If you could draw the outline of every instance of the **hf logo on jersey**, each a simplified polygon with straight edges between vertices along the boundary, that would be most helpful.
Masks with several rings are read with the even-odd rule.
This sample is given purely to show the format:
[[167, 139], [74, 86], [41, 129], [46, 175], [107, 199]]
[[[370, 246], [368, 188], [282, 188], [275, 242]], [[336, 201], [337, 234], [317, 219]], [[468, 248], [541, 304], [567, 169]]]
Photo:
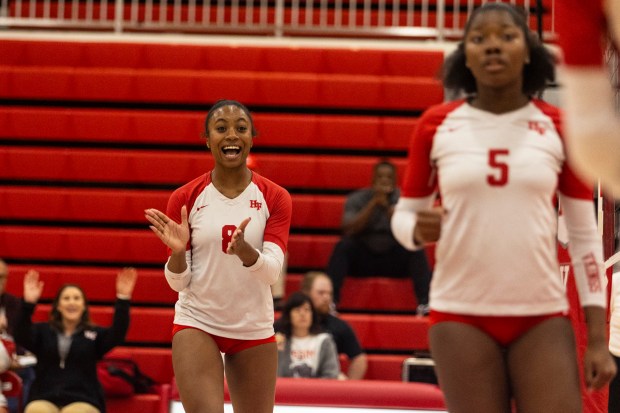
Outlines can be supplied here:
[[545, 134], [546, 130], [546, 129], [541, 122], [535, 121], [528, 121], [528, 129], [536, 132], [540, 134], [541, 136]]
[[256, 208], [258, 212], [261, 208], [262, 206], [262, 203], [257, 201], [258, 200], [250, 200], [250, 208]]
[[582, 258], [582, 260], [585, 270], [588, 282], [590, 292], [601, 292], [602, 288], [599, 276], [599, 268], [593, 253], [589, 253]]

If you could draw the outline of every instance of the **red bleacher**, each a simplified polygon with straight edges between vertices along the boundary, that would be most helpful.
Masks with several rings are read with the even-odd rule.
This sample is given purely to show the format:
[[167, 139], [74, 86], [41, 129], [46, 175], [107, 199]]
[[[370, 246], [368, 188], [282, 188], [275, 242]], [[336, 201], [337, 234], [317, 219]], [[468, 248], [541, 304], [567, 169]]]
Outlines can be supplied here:
[[384, 109], [406, 110], [421, 109], [440, 102], [443, 97], [443, 90], [438, 80], [421, 77], [387, 77], [364, 75], [262, 72], [164, 70], [31, 66], [0, 66], [0, 99], [34, 99], [111, 102], [115, 101], [178, 104], [201, 104], [218, 100], [222, 96], [234, 96], [248, 105], [372, 109], [380, 102]]
[[[126, 345], [113, 352], [132, 355], [145, 373], [166, 384], [172, 381], [170, 338], [176, 293], [168, 287], [162, 272], [167, 250], [148, 228], [143, 211], [147, 208], [165, 209], [171, 190], [210, 169], [213, 163], [201, 138], [206, 108], [215, 100], [227, 96], [259, 109], [253, 113], [259, 134], [253, 155], [258, 172], [291, 190], [293, 201], [292, 228], [289, 245], [287, 294], [297, 287], [303, 271], [324, 269], [338, 236], [345, 193], [370, 184], [373, 163], [386, 156], [395, 162], [402, 177], [409, 137], [416, 123], [415, 113], [443, 100], [443, 89], [435, 76], [443, 60], [443, 51], [239, 46], [220, 46], [110, 42], [106, 43], [8, 40], [0, 42], [0, 98], [10, 102], [0, 107], [0, 254], [12, 267], [7, 290], [21, 296], [23, 274], [34, 266], [44, 281], [43, 304], [37, 306], [36, 318], [45, 321], [52, 297], [62, 283], [79, 283], [93, 303], [92, 315], [97, 324], [110, 324], [116, 272], [121, 265], [135, 265], [139, 270]], [[374, 278], [345, 280], [340, 313], [354, 328], [369, 356], [367, 379], [400, 381], [401, 362], [413, 351], [427, 349], [428, 321], [413, 314], [416, 303], [409, 279]], [[156, 413], [167, 400], [166, 392], [158, 395], [141, 395], [124, 401], [109, 400], [109, 411]]]
[[[170, 383], [174, 375], [172, 367], [172, 358], [171, 349], [167, 348], [151, 348], [125, 346], [116, 348], [109, 353], [110, 356], [124, 357], [133, 359], [139, 365], [141, 370], [147, 375], [160, 383]], [[398, 381], [402, 380], [402, 366], [403, 362], [408, 356], [404, 355], [378, 354], [368, 354], [368, 368], [365, 380], [387, 380]], [[341, 367], [345, 370], [348, 368], [348, 360], [343, 354], [340, 358]]]
[[[428, 341], [427, 337], [428, 325], [428, 318], [410, 315], [355, 314], [344, 313], [339, 316], [352, 325], [359, 339], [362, 347], [369, 350], [413, 352], [415, 350], [423, 350], [428, 348]], [[131, 314], [131, 323], [127, 338], [127, 344], [135, 343], [140, 344], [149, 343], [170, 344], [171, 336], [174, 308], [151, 308], [135, 307], [130, 310]], [[109, 306], [91, 306], [90, 313], [95, 323], [108, 326], [112, 320], [113, 309]], [[49, 317], [50, 305], [46, 304], [37, 305], [34, 317], [34, 321], [46, 321]]]
[[[213, 167], [213, 160], [208, 154], [199, 152], [135, 150], [75, 149], [0, 147], [0, 162], [4, 167], [0, 169], [0, 179], [19, 179], [26, 182], [30, 181], [53, 180], [61, 183], [73, 181], [130, 184], [160, 184], [179, 185], [197, 177]], [[287, 187], [346, 189], [364, 187], [370, 182], [372, 171], [376, 158], [333, 155], [305, 155], [257, 154], [254, 156], [260, 166], [260, 173], [281, 185]], [[394, 159], [399, 170], [404, 170], [404, 159]]]
[[161, 70], [216, 71], [235, 72], [239, 71], [289, 74], [302, 73], [390, 77], [394, 76], [431, 78], [437, 75], [443, 60], [442, 53], [431, 50], [389, 50], [358, 48], [336, 48], [285, 46], [273, 47], [265, 46], [211, 45], [207, 46], [184, 44], [113, 42], [98, 42], [95, 47], [90, 42], [74, 42], [69, 48], [64, 42], [54, 41], [4, 40], [0, 43], [0, 55], [4, 56], [2, 66], [37, 67], [73, 67], [103, 69], [113, 68], [156, 71]]
[[[143, 211], [151, 207], [164, 211], [171, 191], [151, 190], [119, 190], [113, 191], [97, 189], [29, 187], [16, 186], [14, 187], [0, 187], [0, 204], [4, 207], [0, 213], [0, 219], [35, 219], [45, 221], [80, 222], [125, 222], [146, 225]], [[334, 195], [316, 195], [292, 194], [294, 214], [292, 220], [292, 227], [321, 228], [337, 229], [339, 227], [344, 200], [344, 196]], [[33, 203], [32, 195], [35, 191], [38, 199]]]
[[161, 389], [159, 394], [137, 394], [130, 397], [116, 398], [108, 398], [106, 401], [106, 407], [108, 412], [125, 412], [148, 413], [169, 413], [169, 397], [167, 393], [170, 385], [166, 385]]
[[[344, 293], [339, 305], [340, 311], [353, 310], [370, 310], [388, 312], [414, 312], [417, 305], [411, 282], [408, 278], [398, 279], [381, 277], [355, 278], [348, 277], [342, 289]], [[45, 281], [45, 286], [42, 295], [43, 299], [51, 300], [59, 287], [66, 283], [78, 283], [87, 291], [90, 302], [108, 302], [113, 299], [115, 290], [114, 284], [118, 270], [112, 268], [77, 266], [37, 265], [33, 267], [39, 271]], [[158, 304], [171, 306], [176, 302], [177, 294], [168, 287], [163, 275], [163, 269], [149, 269], [141, 268], [132, 301], [138, 304]], [[23, 275], [34, 266], [13, 264], [11, 268], [12, 275], [7, 284], [7, 291], [19, 296], [22, 292]], [[303, 274], [289, 273], [286, 277], [286, 295], [298, 290]], [[353, 290], [354, 294], [346, 293]]]
[[[345, 407], [355, 407], [397, 409], [411, 410], [415, 409], [434, 410], [445, 409], [442, 393], [436, 386], [420, 383], [377, 382], [328, 380], [329, 384], [325, 385], [322, 380], [287, 378], [278, 378], [276, 385], [276, 395], [275, 400], [277, 404], [294, 405], [311, 405]], [[230, 400], [229, 392], [226, 385], [225, 392], [225, 399]]]
[[[143, 230], [83, 228], [68, 228], [24, 226], [0, 226], [0, 249], [7, 257], [22, 260], [54, 260], [80, 262], [90, 261], [98, 264], [111, 263], [133, 264], [137, 266], [163, 264], [167, 259], [165, 246], [147, 229]], [[291, 234], [288, 246], [289, 254], [288, 265], [294, 267], [324, 267], [338, 238], [334, 235], [311, 235]]]
[[[361, 310], [367, 310], [389, 312], [415, 312], [417, 305], [417, 301], [413, 289], [412, 281], [409, 277], [399, 278], [375, 276], [362, 278], [346, 277], [341, 290], [343, 293], [340, 301], [338, 307], [340, 311]], [[286, 275], [286, 295], [299, 290], [303, 274], [290, 273]]]
[[434, 78], [443, 58], [441, 53], [433, 51], [408, 52], [402, 51], [274, 47], [211, 46], [123, 43], [99, 43], [96, 48], [87, 42], [76, 42], [69, 47], [61, 42], [16, 41], [0, 42], [0, 54], [7, 57], [0, 65], [0, 98], [80, 100], [196, 104], [215, 101], [222, 96], [232, 96], [248, 105], [354, 108], [421, 109], [442, 101], [443, 91], [439, 80]]
[[[23, 291], [23, 279], [25, 274], [29, 269], [34, 268], [39, 272], [45, 284], [42, 294], [42, 300], [51, 301], [60, 287], [64, 284], [69, 283], [79, 284], [85, 291], [89, 300], [93, 302], [103, 302], [110, 303], [115, 298], [115, 281], [119, 269], [113, 268], [77, 266], [27, 265], [12, 264], [11, 269], [11, 276], [7, 283], [6, 290], [14, 295], [21, 296]], [[161, 269], [151, 269], [143, 268], [139, 270], [139, 275], [132, 298], [132, 302], [138, 304], [155, 304], [164, 306], [171, 309], [177, 298], [177, 293], [169, 288], [164, 276], [162, 265]]]
[[[149, 143], [206, 146], [199, 132], [204, 128], [205, 114], [186, 111], [161, 110], [90, 109], [74, 108], [68, 109], [8, 106], [0, 108], [0, 138], [52, 142], [61, 142]], [[252, 115], [259, 135], [255, 142], [256, 147], [277, 147], [304, 148], [310, 147], [346, 149], [406, 150], [409, 136], [415, 127], [416, 119], [384, 116], [319, 115], [308, 115], [269, 113], [256, 113]], [[351, 135], [356, 139], [345, 139]]]

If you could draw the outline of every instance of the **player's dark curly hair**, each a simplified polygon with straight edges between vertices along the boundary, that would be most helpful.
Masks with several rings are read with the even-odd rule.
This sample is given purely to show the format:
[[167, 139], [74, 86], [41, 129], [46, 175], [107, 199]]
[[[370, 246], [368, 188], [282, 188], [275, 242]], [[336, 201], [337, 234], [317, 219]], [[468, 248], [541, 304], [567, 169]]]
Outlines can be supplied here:
[[[547, 85], [555, 80], [555, 65], [553, 56], [542, 43], [536, 34], [529, 29], [524, 11], [508, 3], [494, 2], [484, 4], [473, 11], [465, 27], [463, 39], [465, 39], [470, 30], [472, 21], [482, 13], [493, 11], [502, 11], [508, 13], [524, 34], [530, 55], [530, 62], [523, 67], [523, 92], [530, 96], [543, 91]], [[444, 86], [455, 92], [463, 91], [468, 94], [475, 94], [477, 90], [476, 80], [466, 63], [464, 40], [459, 43], [457, 48], [446, 60], [444, 64], [442, 74]]]
[[247, 107], [241, 103], [237, 101], [233, 100], [221, 99], [216, 102], [210, 109], [207, 115], [205, 122], [205, 130], [204, 135], [208, 137], [208, 125], [216, 110], [222, 107], [227, 106], [235, 106], [241, 109], [248, 117], [250, 121], [252, 137], [257, 137], [258, 133], [255, 127], [253, 119], [251, 113]]

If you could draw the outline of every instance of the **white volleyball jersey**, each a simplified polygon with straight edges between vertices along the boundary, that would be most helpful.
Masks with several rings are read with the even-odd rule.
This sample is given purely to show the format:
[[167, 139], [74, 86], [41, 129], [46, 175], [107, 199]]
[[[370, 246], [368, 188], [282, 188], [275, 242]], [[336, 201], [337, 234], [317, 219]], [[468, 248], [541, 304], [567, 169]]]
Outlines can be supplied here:
[[[270, 286], [279, 277], [287, 246], [292, 212], [292, 202], [289, 193], [283, 188], [254, 172], [251, 183], [240, 195], [233, 199], [228, 198], [220, 193], [212, 183], [210, 172], [176, 190], [168, 201], [167, 216], [181, 223], [180, 211], [182, 206], [186, 205], [191, 236], [186, 255], [189, 269], [183, 282], [175, 308], [175, 323], [195, 327], [218, 336], [239, 339], [264, 339], [274, 334], [273, 326], [274, 312]], [[252, 267], [244, 267], [238, 256], [226, 254], [226, 249], [233, 233], [239, 224], [248, 217], [252, 217], [244, 232], [244, 239], [259, 251], [259, 260]], [[175, 282], [167, 271], [166, 277], [172, 287]]]
[[559, 271], [556, 240], [557, 220], [555, 193], [559, 190], [572, 242], [573, 261], [583, 304], [605, 306], [605, 292], [601, 285], [602, 275], [602, 245], [596, 231], [591, 189], [578, 180], [567, 165], [563, 143], [560, 137], [558, 109], [536, 99], [524, 107], [508, 113], [494, 114], [474, 108], [463, 100], [430, 108], [420, 120], [411, 141], [408, 163], [401, 196], [393, 218], [392, 227], [401, 243], [411, 249], [416, 210], [431, 208], [437, 190], [446, 211], [442, 224], [441, 236], [436, 249], [436, 264], [432, 278], [430, 304], [434, 310], [479, 315], [536, 315], [568, 310], [568, 304]]

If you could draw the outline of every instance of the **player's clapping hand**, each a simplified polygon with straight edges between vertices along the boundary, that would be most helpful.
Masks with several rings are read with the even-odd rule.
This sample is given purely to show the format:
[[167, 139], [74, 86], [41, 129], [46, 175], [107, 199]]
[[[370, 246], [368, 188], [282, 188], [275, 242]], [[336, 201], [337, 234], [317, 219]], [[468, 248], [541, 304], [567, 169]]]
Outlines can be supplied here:
[[233, 233], [230, 241], [227, 248], [227, 254], [234, 255], [239, 255], [243, 253], [249, 246], [246, 242], [244, 238], [244, 233], [245, 229], [251, 220], [251, 218], [249, 217], [242, 221]]
[[181, 224], [177, 223], [162, 212], [156, 209], [149, 209], [145, 210], [145, 218], [151, 223], [150, 228], [160, 239], [167, 246], [174, 252], [181, 252], [185, 251], [187, 243], [190, 237], [187, 212], [185, 204], [181, 209]]
[[231, 255], [236, 255], [242, 262], [244, 266], [249, 267], [253, 265], [259, 259], [259, 254], [255, 248], [252, 245], [245, 241], [244, 232], [251, 219], [249, 216], [248, 218], [244, 219], [232, 234], [231, 240], [228, 245], [226, 252]]

